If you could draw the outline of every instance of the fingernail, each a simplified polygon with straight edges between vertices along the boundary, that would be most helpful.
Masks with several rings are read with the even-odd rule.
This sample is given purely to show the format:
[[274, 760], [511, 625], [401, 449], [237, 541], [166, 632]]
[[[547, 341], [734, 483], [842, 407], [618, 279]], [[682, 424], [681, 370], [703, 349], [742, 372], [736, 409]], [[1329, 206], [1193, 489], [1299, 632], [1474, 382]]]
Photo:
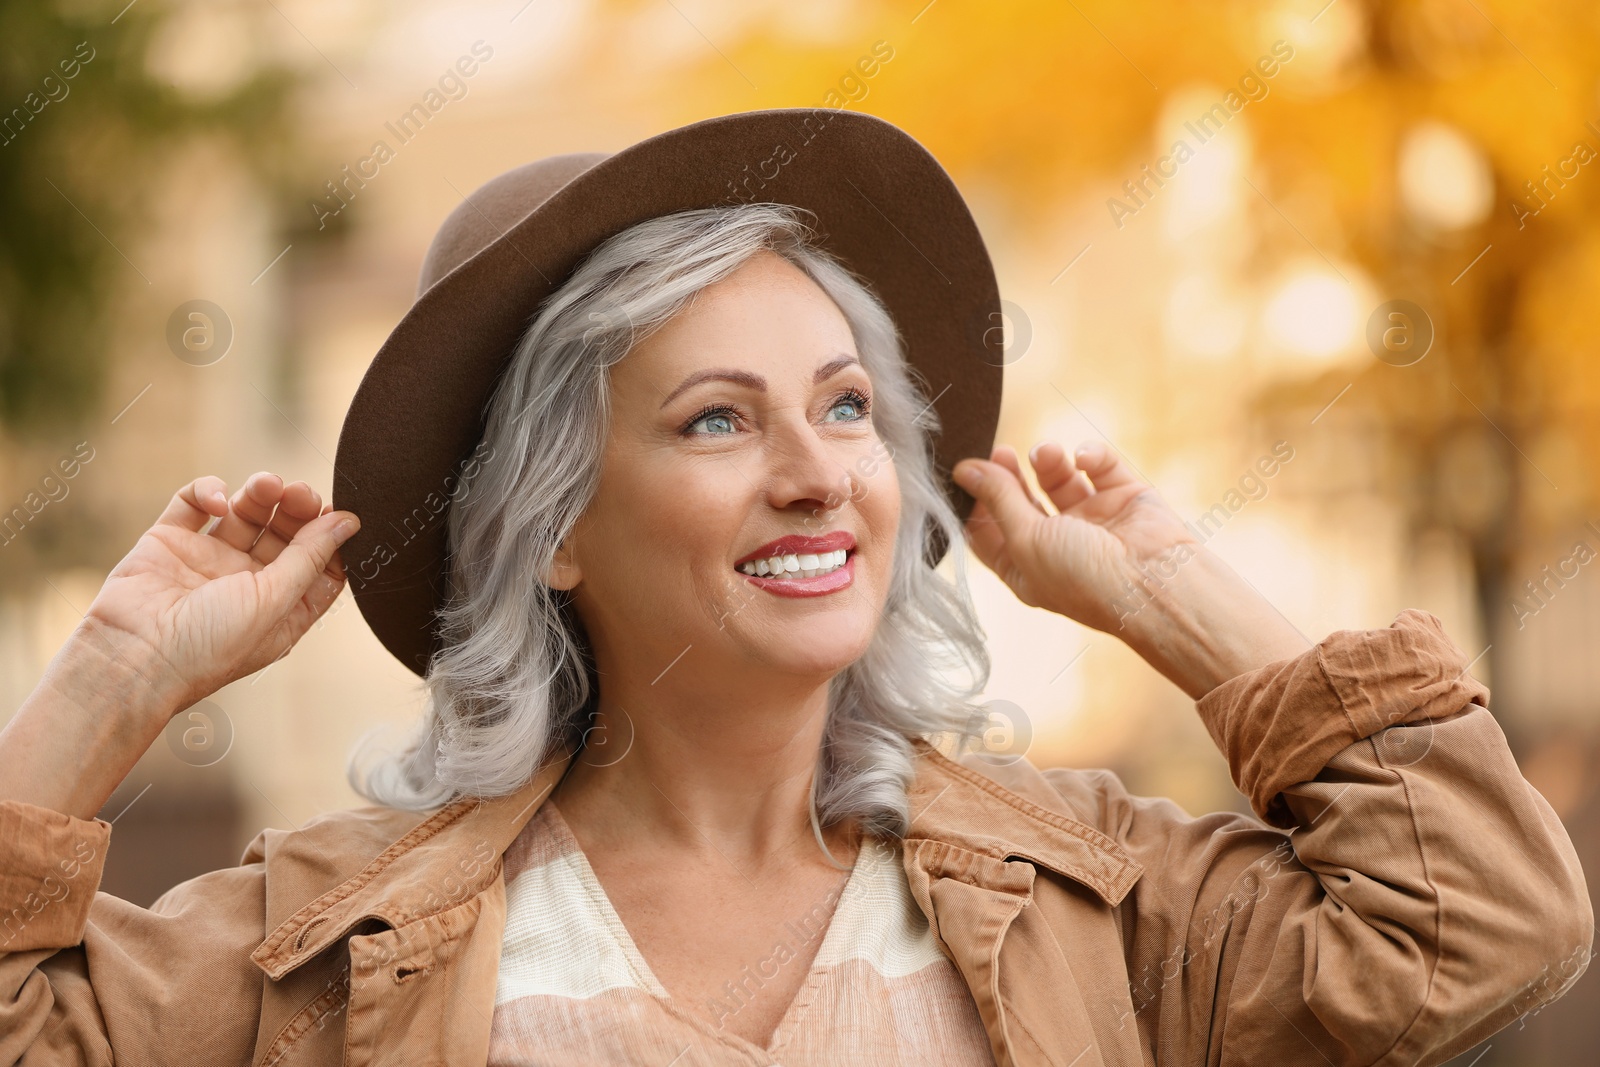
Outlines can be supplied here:
[[1043, 446], [1043, 442], [1034, 445], [1029, 454], [1030, 464], [1037, 465], [1039, 453]]
[[335, 536], [342, 539], [347, 537], [355, 532], [360, 526], [359, 520], [354, 518], [348, 518], [339, 523], [334, 532]]

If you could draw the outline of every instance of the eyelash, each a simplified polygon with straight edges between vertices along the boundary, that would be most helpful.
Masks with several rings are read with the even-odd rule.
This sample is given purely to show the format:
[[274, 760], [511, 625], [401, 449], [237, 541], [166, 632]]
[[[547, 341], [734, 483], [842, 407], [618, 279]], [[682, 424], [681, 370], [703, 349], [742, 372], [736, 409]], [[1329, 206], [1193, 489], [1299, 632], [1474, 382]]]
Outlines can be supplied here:
[[690, 416], [683, 426], [678, 428], [678, 433], [686, 437], [700, 437], [689, 428], [703, 419], [708, 419], [715, 414], [724, 414], [735, 421], [739, 420], [739, 410], [729, 403], [711, 403]]
[[871, 397], [864, 391], [854, 386], [850, 386], [840, 393], [835, 399], [829, 410], [845, 401], [850, 401], [856, 404], [863, 419], [870, 413], [871, 403]]
[[[681, 436], [697, 436], [689, 428], [708, 417], [715, 415], [728, 415], [738, 419], [741, 415], [737, 408], [725, 402], [720, 402], [707, 405], [687, 420], [679, 430]], [[855, 403], [860, 412], [860, 418], [851, 421], [865, 421], [870, 414], [871, 396], [855, 386], [850, 386], [837, 395], [829, 406], [829, 411], [846, 401]]]

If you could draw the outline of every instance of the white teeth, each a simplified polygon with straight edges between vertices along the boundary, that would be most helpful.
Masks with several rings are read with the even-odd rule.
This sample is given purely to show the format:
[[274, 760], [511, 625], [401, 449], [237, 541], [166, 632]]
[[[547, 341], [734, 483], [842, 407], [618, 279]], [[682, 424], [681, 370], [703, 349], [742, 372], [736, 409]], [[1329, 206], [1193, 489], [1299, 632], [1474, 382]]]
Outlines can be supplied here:
[[842, 549], [816, 554], [790, 554], [741, 564], [738, 568], [742, 573], [758, 576], [770, 576], [779, 578], [800, 577], [808, 578], [831, 572], [844, 564], [848, 556], [847, 550]]

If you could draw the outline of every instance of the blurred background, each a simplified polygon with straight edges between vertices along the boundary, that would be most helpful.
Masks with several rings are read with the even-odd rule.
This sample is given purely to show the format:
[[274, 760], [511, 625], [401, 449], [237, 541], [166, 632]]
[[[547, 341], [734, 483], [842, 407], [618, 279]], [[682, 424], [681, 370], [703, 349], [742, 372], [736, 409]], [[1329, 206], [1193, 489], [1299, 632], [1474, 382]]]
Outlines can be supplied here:
[[[235, 488], [257, 469], [308, 481], [328, 497], [341, 417], [370, 359], [411, 302], [422, 256], [436, 227], [470, 190], [510, 167], [550, 153], [614, 149], [713, 114], [770, 107], [844, 107], [888, 118], [920, 140], [952, 173], [988, 241], [1006, 302], [1007, 372], [1000, 440], [1025, 451], [1038, 440], [1107, 439], [1236, 567], [1315, 640], [1336, 629], [1384, 627], [1406, 606], [1433, 612], [1472, 661], [1525, 772], [1569, 826], [1594, 885], [1600, 878], [1600, 373], [1595, 293], [1600, 270], [1600, 8], [1571, 0], [1032, 3], [704, 0], [66, 2], [0, 8], [0, 709], [20, 704], [113, 567], [184, 482], [214, 472]], [[371, 636], [348, 592], [290, 656], [181, 716], [101, 813], [116, 829], [104, 890], [147, 904], [174, 882], [234, 861], [260, 826], [294, 829], [318, 812], [360, 803], [342, 774], [348, 749], [365, 730], [408, 725], [422, 708], [420, 683]], [[1188, 698], [1112, 637], [1022, 605], [974, 559], [972, 583], [994, 650], [993, 698], [1011, 747], [1040, 765], [1111, 766], [1138, 792], [1171, 795], [1192, 812], [1244, 807]], [[1587, 976], [1567, 996], [1458, 1059], [1483, 1066], [1589, 1063], [1600, 1044], [1600, 981]]]

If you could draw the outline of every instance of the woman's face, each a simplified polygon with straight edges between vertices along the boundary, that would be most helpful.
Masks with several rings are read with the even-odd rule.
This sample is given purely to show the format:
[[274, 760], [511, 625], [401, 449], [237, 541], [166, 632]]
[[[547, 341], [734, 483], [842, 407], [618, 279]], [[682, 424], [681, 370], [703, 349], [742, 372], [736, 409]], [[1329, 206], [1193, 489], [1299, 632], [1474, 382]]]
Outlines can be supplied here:
[[[861, 365], [846, 319], [825, 293], [799, 269], [772, 252], [760, 252], [729, 276], [708, 288], [666, 325], [633, 348], [611, 371], [611, 429], [597, 493], [559, 556], [552, 586], [571, 589], [603, 671], [635, 663], [653, 678], [682, 655], [684, 668], [833, 675], [861, 656], [869, 645], [887, 596], [901, 500], [893, 465], [869, 415], [873, 385]], [[767, 572], [778, 557], [789, 561], [783, 576], [745, 571]], [[817, 572], [810, 578], [791, 570], [797, 564]]]

